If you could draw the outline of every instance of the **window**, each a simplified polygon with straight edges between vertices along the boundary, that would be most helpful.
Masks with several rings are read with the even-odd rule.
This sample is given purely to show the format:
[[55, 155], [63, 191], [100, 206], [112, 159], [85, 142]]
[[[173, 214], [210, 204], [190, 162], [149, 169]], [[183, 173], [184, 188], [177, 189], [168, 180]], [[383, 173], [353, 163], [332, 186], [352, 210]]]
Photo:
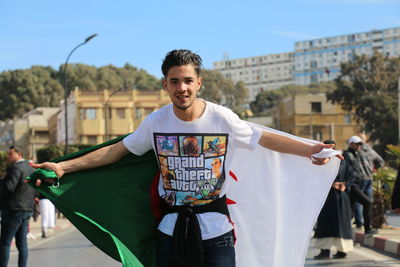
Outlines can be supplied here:
[[92, 120], [96, 119], [96, 109], [94, 108], [81, 108], [80, 111], [80, 119], [88, 119]]
[[311, 112], [314, 113], [321, 113], [322, 109], [321, 104], [321, 102], [311, 102]]
[[145, 108], [144, 110], [145, 116], [146, 116], [152, 113], [154, 109], [152, 108]]
[[318, 78], [317, 74], [313, 74], [312, 76], [311, 74], [310, 81], [312, 83], [317, 83], [318, 82]]
[[349, 112], [348, 114], [345, 114], [344, 117], [344, 123], [349, 124], [351, 124], [352, 120], [352, 116]]
[[125, 119], [125, 109], [123, 108], [116, 108], [116, 115], [118, 119]]
[[87, 136], [87, 138], [88, 144], [92, 145], [96, 145], [97, 143], [97, 136]]
[[137, 119], [141, 119], [142, 115], [142, 109], [140, 108], [136, 108], [135, 114], [136, 114], [135, 118]]

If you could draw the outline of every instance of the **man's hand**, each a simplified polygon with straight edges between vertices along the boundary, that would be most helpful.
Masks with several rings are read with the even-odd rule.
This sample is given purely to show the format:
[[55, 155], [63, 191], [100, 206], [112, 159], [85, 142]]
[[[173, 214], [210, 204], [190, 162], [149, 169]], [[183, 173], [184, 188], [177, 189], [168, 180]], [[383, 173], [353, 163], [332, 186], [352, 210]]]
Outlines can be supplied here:
[[[58, 178], [61, 178], [64, 174], [65, 173], [63, 169], [60, 164], [52, 162], [43, 162], [45, 163], [37, 164], [33, 164], [32, 162], [31, 166], [34, 168], [38, 168], [51, 170], [55, 172]], [[48, 183], [54, 183], [55, 181], [55, 179], [45, 179], [45, 182]], [[38, 188], [42, 182], [42, 180], [40, 179], [38, 179], [35, 184]]]
[[[311, 155], [313, 155], [319, 153], [322, 149], [326, 148], [331, 149], [336, 145], [332, 144], [326, 144], [320, 143], [310, 147], [309, 152], [309, 154], [313, 164], [318, 165], [323, 165], [329, 162], [330, 158], [318, 158]], [[344, 157], [340, 154], [339, 154], [335, 156], [343, 161]]]
[[346, 188], [345, 183], [341, 182], [336, 182], [332, 184], [332, 186], [335, 190], [339, 191], [344, 192]]

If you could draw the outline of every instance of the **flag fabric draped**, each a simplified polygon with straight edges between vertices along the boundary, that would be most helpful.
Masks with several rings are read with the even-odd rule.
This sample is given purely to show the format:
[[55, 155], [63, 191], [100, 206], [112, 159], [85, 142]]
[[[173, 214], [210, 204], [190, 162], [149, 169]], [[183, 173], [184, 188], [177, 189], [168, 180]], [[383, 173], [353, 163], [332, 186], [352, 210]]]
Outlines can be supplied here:
[[[255, 150], [236, 149], [231, 169], [226, 171], [227, 176], [223, 190], [229, 200], [229, 207], [237, 238], [235, 249], [237, 266], [242, 267], [248, 266], [295, 267], [303, 266], [312, 228], [322, 207], [339, 167], [339, 160], [334, 157], [324, 166], [312, 165], [310, 159], [276, 152], [258, 146]], [[155, 154], [151, 151], [142, 156], [128, 155], [116, 163], [98, 168], [67, 174], [62, 177], [59, 188], [43, 185], [37, 189], [52, 201], [61, 212], [95, 245], [126, 267], [149, 266], [156, 267], [156, 235], [157, 223], [151, 210], [150, 199], [150, 189], [153, 178], [158, 170]], [[61, 161], [77, 157], [99, 148], [120, 141], [122, 137], [106, 143], [60, 158], [55, 161]], [[44, 174], [37, 170], [30, 178], [34, 180]], [[290, 136], [304, 142], [313, 143], [313, 141]], [[256, 125], [264, 130], [287, 134]]]

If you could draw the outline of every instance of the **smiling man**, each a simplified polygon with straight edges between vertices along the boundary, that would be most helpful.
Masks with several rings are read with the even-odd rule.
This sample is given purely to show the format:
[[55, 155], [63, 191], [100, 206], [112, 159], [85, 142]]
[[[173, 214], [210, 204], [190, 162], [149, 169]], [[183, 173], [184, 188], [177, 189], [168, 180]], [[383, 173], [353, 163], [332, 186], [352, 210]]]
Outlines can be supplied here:
[[[311, 155], [333, 146], [320, 143], [313, 145], [251, 126], [225, 107], [197, 98], [197, 94], [202, 85], [201, 71], [202, 61], [200, 56], [188, 50], [173, 50], [167, 54], [162, 64], [163, 86], [168, 93], [172, 103], [149, 115], [137, 130], [118, 143], [102, 148], [78, 158], [58, 163], [47, 163], [35, 165], [35, 167], [53, 169], [60, 178], [64, 174], [116, 162], [129, 152], [140, 156], [150, 150], [154, 151], [159, 163], [160, 168], [163, 173], [167, 171], [173, 174], [166, 177], [159, 176], [158, 193], [168, 204], [158, 228], [159, 232], [157, 266], [185, 266], [230, 267], [235, 266], [235, 255], [233, 226], [230, 220], [225, 196], [222, 194], [227, 170], [229, 170], [236, 147], [253, 150], [259, 145], [272, 150], [312, 159], [312, 164], [323, 165], [328, 162], [329, 158], [315, 158]], [[186, 141], [188, 136], [196, 140], [196, 153], [186, 154], [188, 142]], [[218, 179], [212, 178], [212, 163], [217, 161], [222, 164]], [[210, 140], [219, 140], [217, 145], [210, 154]]]

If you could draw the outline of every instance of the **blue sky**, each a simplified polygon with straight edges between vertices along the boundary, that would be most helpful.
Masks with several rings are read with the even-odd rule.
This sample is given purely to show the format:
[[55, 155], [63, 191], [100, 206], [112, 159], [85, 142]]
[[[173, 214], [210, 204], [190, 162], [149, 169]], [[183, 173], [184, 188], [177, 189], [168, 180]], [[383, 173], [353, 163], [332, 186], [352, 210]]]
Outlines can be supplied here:
[[70, 63], [81, 63], [98, 66], [110, 64], [120, 67], [127, 63], [143, 69], [156, 76], [161, 77], [160, 65], [165, 54], [172, 49], [185, 48], [198, 52], [202, 56], [205, 68], [211, 68], [214, 61], [222, 60], [224, 53], [228, 53], [230, 59], [268, 54], [293, 51], [294, 42], [311, 39], [400, 26], [400, 0], [237, 0], [191, 1], [175, 0], [153, 1], [115, 0], [111, 1], [97, 0], [73, 0], [65, 1], [35, 0], [0, 0], [0, 71], [31, 67], [33, 65], [49, 65], [56, 69], [65, 62], [68, 53], [88, 36], [94, 33], [99, 35], [73, 53]]

